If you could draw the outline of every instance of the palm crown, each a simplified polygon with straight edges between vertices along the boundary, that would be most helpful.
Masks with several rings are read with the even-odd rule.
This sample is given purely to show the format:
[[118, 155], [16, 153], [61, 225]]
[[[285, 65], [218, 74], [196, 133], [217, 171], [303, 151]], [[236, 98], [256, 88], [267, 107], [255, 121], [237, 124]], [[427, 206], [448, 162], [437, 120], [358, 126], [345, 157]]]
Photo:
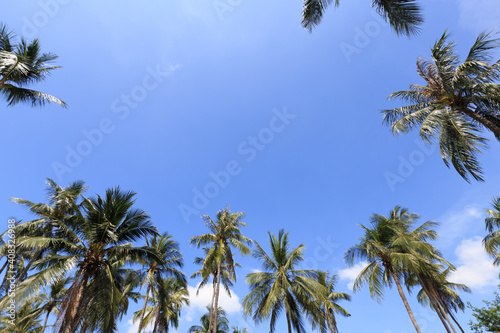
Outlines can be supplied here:
[[5, 25], [0, 24], [0, 92], [6, 99], [9, 106], [24, 102], [30, 103], [34, 106], [42, 106], [48, 103], [53, 103], [67, 108], [67, 104], [61, 100], [51, 95], [38, 91], [26, 88], [28, 85], [39, 82], [44, 81], [52, 70], [60, 67], [48, 65], [58, 57], [51, 53], [41, 53], [38, 39], [29, 42], [22, 38], [19, 43], [13, 42], [14, 34], [8, 30]]
[[482, 33], [476, 40], [464, 62], [460, 63], [455, 50], [455, 43], [447, 41], [449, 35], [445, 32], [432, 48], [432, 61], [420, 58], [417, 61], [417, 72], [426, 81], [426, 86], [412, 84], [409, 91], [400, 91], [390, 94], [390, 99], [397, 98], [413, 104], [383, 111], [383, 123], [390, 125], [392, 132], [396, 134], [407, 133], [419, 127], [419, 134], [425, 142], [430, 143], [434, 140], [438, 140], [442, 159], [448, 167], [452, 165], [463, 178], [468, 181], [470, 176], [477, 180], [483, 180], [481, 168], [477, 160], [477, 156], [485, 145], [486, 139], [478, 134], [484, 129], [491, 131], [500, 141], [500, 85], [493, 83], [500, 78], [500, 65], [498, 61], [490, 65], [488, 62], [491, 58], [490, 51], [499, 46], [499, 40], [494, 38], [492, 33]]

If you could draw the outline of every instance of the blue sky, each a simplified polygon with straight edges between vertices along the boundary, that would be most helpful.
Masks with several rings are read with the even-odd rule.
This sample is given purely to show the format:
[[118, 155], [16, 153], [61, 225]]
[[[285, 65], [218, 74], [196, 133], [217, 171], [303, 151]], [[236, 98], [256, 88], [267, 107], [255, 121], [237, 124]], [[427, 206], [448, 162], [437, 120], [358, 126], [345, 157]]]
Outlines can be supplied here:
[[[462, 297], [479, 307], [481, 299], [489, 299], [496, 288], [499, 272], [480, 249], [480, 240], [484, 235], [484, 211], [499, 192], [500, 145], [494, 141], [480, 158], [487, 182], [468, 184], [442, 162], [438, 150], [422, 145], [415, 134], [394, 138], [382, 124], [379, 110], [399, 105], [386, 99], [390, 92], [407, 89], [410, 83], [421, 83], [414, 67], [417, 56], [429, 57], [430, 46], [448, 29], [463, 56], [479, 32], [498, 27], [500, 5], [494, 0], [444, 0], [423, 2], [425, 21], [421, 34], [410, 39], [396, 36], [371, 9], [370, 2], [343, 1], [338, 9], [329, 9], [321, 25], [310, 34], [300, 28], [301, 1], [175, 1], [99, 1], [43, 0], [5, 3], [1, 20], [15, 31], [30, 38], [39, 37], [44, 51], [59, 54], [58, 65], [64, 66], [36, 88], [55, 95], [70, 104], [68, 111], [51, 105], [42, 109], [22, 105], [0, 111], [0, 148], [4, 155], [0, 207], [5, 224], [10, 217], [27, 220], [33, 217], [8, 200], [13, 196], [43, 202], [45, 181], [48, 176], [64, 186], [77, 178], [86, 181], [89, 196], [117, 185], [137, 192], [137, 206], [148, 211], [161, 231], [169, 231], [182, 246], [188, 276], [197, 269], [191, 261], [202, 252], [188, 245], [189, 238], [206, 232], [200, 214], [214, 215], [227, 205], [246, 214], [245, 234], [267, 247], [267, 231], [289, 230], [292, 245], [306, 244], [306, 266], [339, 274], [337, 290], [346, 292], [357, 272], [356, 267], [348, 269], [342, 261], [345, 250], [356, 243], [361, 234], [360, 224], [366, 224], [371, 213], [386, 214], [397, 204], [421, 215], [421, 221], [434, 220], [441, 222], [438, 246], [457, 267], [456, 280], [471, 285], [474, 294]], [[395, 289], [387, 289], [384, 301], [378, 305], [365, 290], [354, 294], [352, 302], [343, 304], [353, 317], [338, 319], [341, 332], [371, 331], [385, 333], [414, 331]], [[249, 327], [251, 332], [268, 332], [268, 323], [244, 322], [239, 304], [248, 291], [243, 277], [260, 267], [254, 259], [238, 257], [242, 265], [232, 298], [223, 301], [233, 325]], [[423, 332], [442, 332], [440, 320], [410, 297], [412, 307]], [[192, 306], [185, 313], [178, 331], [185, 332], [202, 315], [207, 296], [192, 299]], [[132, 331], [129, 310], [129, 317], [120, 323], [120, 332]], [[458, 317], [464, 329], [471, 315], [468, 310]], [[190, 280], [193, 289], [199, 281]]]

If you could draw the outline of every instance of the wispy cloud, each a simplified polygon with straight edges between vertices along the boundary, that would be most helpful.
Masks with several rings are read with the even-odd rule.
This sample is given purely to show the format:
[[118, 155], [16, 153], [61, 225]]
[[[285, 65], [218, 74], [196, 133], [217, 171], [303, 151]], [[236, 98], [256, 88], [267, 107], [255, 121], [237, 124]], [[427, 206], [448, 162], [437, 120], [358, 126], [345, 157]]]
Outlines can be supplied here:
[[481, 291], [489, 287], [495, 286], [499, 283], [498, 279], [500, 268], [493, 266], [493, 260], [488, 256], [483, 247], [481, 237], [475, 235], [475, 237], [463, 240], [460, 245], [456, 248], [455, 253], [457, 257], [457, 270], [451, 274], [449, 280], [456, 283], [462, 283], [473, 289]]
[[455, 245], [457, 241], [468, 235], [475, 234], [484, 229], [484, 214], [480, 208], [476, 205], [467, 205], [461, 209], [450, 212], [444, 215], [438, 222], [441, 222], [441, 226], [438, 232], [440, 237], [439, 240], [440, 248], [444, 248]]

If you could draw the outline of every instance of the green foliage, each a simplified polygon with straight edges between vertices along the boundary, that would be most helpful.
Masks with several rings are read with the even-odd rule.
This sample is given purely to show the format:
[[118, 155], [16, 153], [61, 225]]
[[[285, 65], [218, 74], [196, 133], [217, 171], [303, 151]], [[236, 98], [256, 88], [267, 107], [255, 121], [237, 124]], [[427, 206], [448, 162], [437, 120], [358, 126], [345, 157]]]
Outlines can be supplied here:
[[13, 40], [15, 36], [12, 32], [8, 30], [7, 26], [0, 23], [0, 94], [8, 101], [8, 106], [12, 106], [22, 102], [25, 103], [30, 103], [34, 106], [42, 106], [48, 103], [53, 103], [66, 108], [66, 103], [56, 97], [34, 90], [26, 88], [28, 85], [44, 81], [51, 71], [60, 67], [48, 65], [56, 59], [56, 55], [49, 53], [41, 53], [38, 39], [28, 42], [22, 37], [18, 43]]
[[470, 327], [475, 333], [491, 332], [500, 333], [500, 295], [495, 291], [495, 299], [492, 301], [482, 301], [487, 305], [481, 308], [477, 308], [468, 303], [468, 307], [473, 311], [473, 315], [475, 319], [475, 323], [471, 320], [469, 323]]
[[[396, 33], [409, 36], [419, 33], [419, 26], [423, 23], [423, 19], [421, 15], [421, 9], [415, 0], [373, 0], [372, 6], [390, 25]], [[306, 29], [310, 32], [320, 23], [328, 6], [332, 4], [334, 0], [304, 0], [302, 16], [302, 27]], [[341, 0], [335, 0], [335, 8], [338, 7]]]
[[405, 106], [383, 111], [383, 123], [389, 125], [393, 134], [404, 134], [417, 129], [423, 141], [431, 145], [433, 141], [438, 141], [442, 159], [447, 167], [453, 166], [463, 179], [469, 182], [471, 178], [483, 182], [482, 170], [477, 158], [488, 141], [479, 134], [485, 129], [491, 131], [500, 141], [500, 85], [496, 83], [500, 77], [500, 62], [489, 64], [492, 50], [498, 47], [500, 40], [495, 38], [493, 33], [483, 33], [478, 36], [465, 61], [461, 64], [456, 53], [454, 42], [448, 42], [449, 35], [445, 32], [432, 48], [432, 61], [420, 58], [417, 61], [417, 72], [425, 81], [426, 85], [412, 84], [409, 91], [400, 91], [392, 93], [389, 98], [396, 98], [412, 104]]

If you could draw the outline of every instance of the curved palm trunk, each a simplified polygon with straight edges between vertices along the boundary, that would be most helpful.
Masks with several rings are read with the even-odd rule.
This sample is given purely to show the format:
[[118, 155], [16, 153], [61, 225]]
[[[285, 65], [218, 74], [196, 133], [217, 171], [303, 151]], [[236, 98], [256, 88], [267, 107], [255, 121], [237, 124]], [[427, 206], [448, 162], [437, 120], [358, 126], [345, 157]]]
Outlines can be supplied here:
[[450, 313], [450, 315], [453, 320], [456, 324], [462, 333], [465, 333], [463, 329], [459, 323], [458, 322], [454, 315]]
[[500, 138], [500, 127], [499, 127], [495, 124], [489, 120], [467, 108], [462, 108], [461, 111], [470, 117], [483, 125], [495, 134], [496, 137]]
[[79, 324], [78, 318], [82, 316], [77, 312], [80, 310], [80, 306], [82, 302], [83, 296], [84, 291], [90, 277], [87, 273], [84, 273], [77, 290], [74, 301], [70, 304], [68, 304], [69, 308], [67, 315], [66, 326], [61, 328], [61, 333], [75, 333]]
[[213, 333], [217, 333], [217, 329], [218, 323], [217, 324], [218, 314], [218, 302], [220, 290], [220, 283], [221, 267], [220, 263], [218, 263], [217, 268], [217, 290], [216, 288], [214, 307], [213, 314], [214, 312], [213, 319]]
[[48, 311], [44, 321], [44, 324], [42, 328], [41, 333], [44, 333], [44, 331], [46, 327], [47, 322], [50, 314], [50, 311]]
[[37, 250], [33, 255], [32, 257], [19, 276], [15, 282], [16, 285], [25, 277], [32, 264], [40, 254], [42, 252], [41, 250]]
[[402, 299], [410, 318], [415, 328], [418, 333], [421, 333], [420, 329], [416, 321], [406, 298], [403, 291], [398, 278], [396, 274], [391, 270], [390, 273], [392, 276], [397, 286], [398, 291]]
[[327, 309], [327, 318], [331, 319], [329, 320], [327, 320], [328, 325], [331, 332], [332, 333], [338, 333], [338, 330], [335, 317], [333, 313], [334, 312], [330, 310], [329, 312]]
[[[435, 295], [430, 293], [430, 292], [423, 280], [419, 275], [418, 278], [420, 284], [426, 293], [435, 311], [442, 323], [448, 333], [452, 333], [451, 332], [443, 316], [442, 309], [437, 303], [435, 297]], [[452, 325], [449, 325], [452, 327], [453, 331], [455, 331]]]
[[144, 304], [141, 313], [141, 315], [139, 323], [138, 332], [139, 333], [141, 332], [144, 319], [144, 316], [146, 308], [149, 295], [150, 289], [151, 288], [150, 284], [148, 284], [147, 291], [145, 298]]

